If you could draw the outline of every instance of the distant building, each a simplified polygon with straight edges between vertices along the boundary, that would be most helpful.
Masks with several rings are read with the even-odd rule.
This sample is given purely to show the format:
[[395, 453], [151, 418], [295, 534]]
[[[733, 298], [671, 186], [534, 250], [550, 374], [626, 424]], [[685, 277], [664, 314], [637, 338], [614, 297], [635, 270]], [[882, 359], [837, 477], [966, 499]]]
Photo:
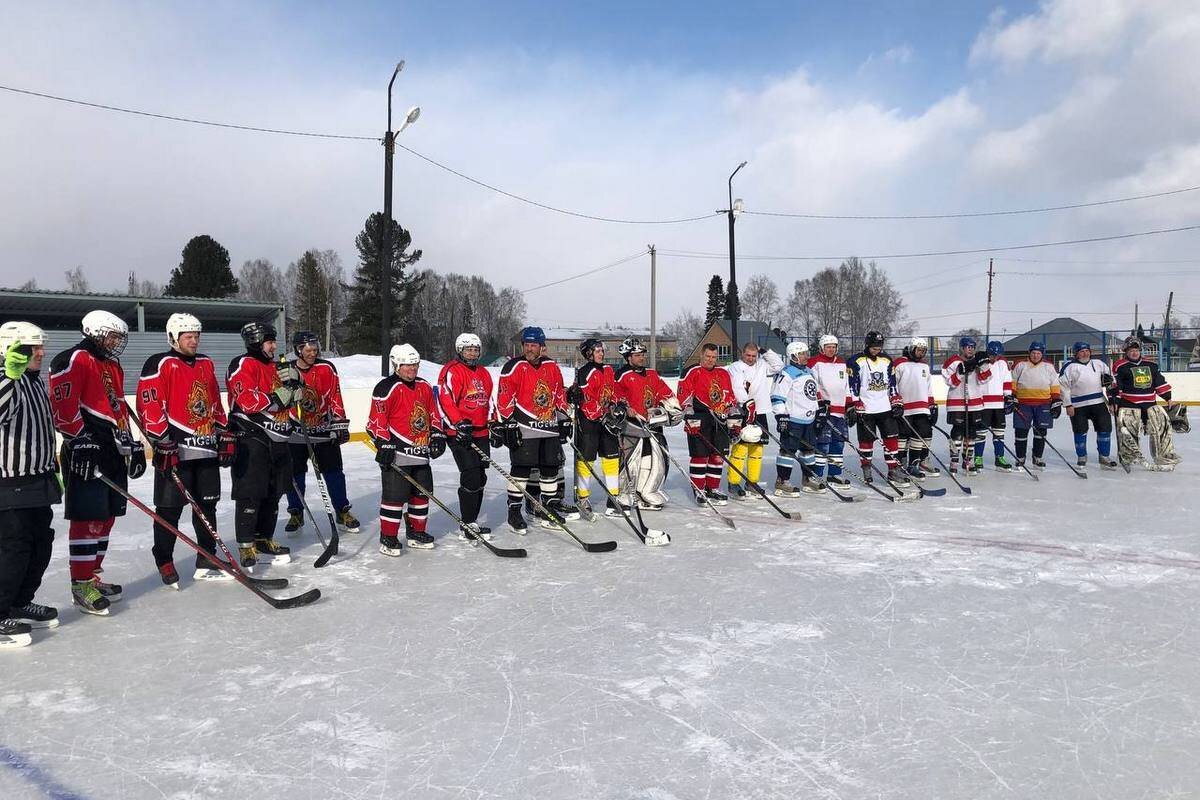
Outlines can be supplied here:
[[1005, 357], [1020, 360], [1026, 357], [1030, 345], [1034, 342], [1040, 342], [1046, 347], [1047, 357], [1058, 363], [1072, 359], [1074, 342], [1085, 341], [1091, 345], [1094, 357], [1109, 358], [1120, 355], [1122, 339], [1069, 317], [1059, 317], [1012, 338], [1004, 341]]
[[130, 332], [127, 346], [120, 359], [125, 373], [125, 394], [133, 393], [144, 362], [150, 355], [169, 349], [164, 328], [168, 317], [175, 312], [191, 313], [199, 319], [203, 327], [200, 350], [213, 359], [218, 379], [223, 390], [226, 369], [232, 358], [245, 351], [239, 332], [244, 323], [254, 321], [274, 324], [277, 329], [283, 352], [287, 352], [284, 307], [279, 304], [208, 298], [160, 297], [146, 298], [127, 295], [14, 290], [0, 290], [0, 323], [17, 320], [29, 321], [42, 328], [46, 335], [46, 366], [56, 354], [73, 346], [81, 340], [81, 320], [84, 315], [93, 310], [109, 311], [127, 322]]
[[718, 320], [712, 324], [689, 354], [683, 360], [684, 366], [699, 362], [702, 346], [709, 343], [718, 345], [718, 361], [725, 363], [731, 362], [744, 343], [753, 342], [765, 349], [770, 349], [782, 355], [787, 347], [785, 341], [774, 332], [767, 323], [749, 320], [738, 320], [738, 337], [740, 341], [735, 348], [732, 339], [732, 326], [730, 320]]

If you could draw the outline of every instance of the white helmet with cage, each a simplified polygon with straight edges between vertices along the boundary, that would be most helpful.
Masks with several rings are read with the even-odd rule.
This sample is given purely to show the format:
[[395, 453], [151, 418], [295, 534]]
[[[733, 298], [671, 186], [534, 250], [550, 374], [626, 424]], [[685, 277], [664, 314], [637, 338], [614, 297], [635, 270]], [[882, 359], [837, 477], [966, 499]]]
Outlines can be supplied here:
[[809, 347], [806, 341], [799, 340], [789, 342], [786, 346], [786, 354], [789, 360], [798, 363], [806, 361], [809, 354]]
[[14, 344], [32, 346], [44, 346], [45, 342], [44, 332], [37, 326], [29, 322], [19, 321], [13, 321], [0, 325], [0, 354]]
[[909, 345], [910, 349], [914, 350], [918, 348], [928, 350], [929, 348], [928, 340], [923, 337], [917, 336], [912, 338]]
[[176, 345], [181, 334], [192, 332], [199, 333], [203, 328], [198, 318], [193, 315], [179, 312], [171, 315], [166, 324], [166, 332], [170, 346]]
[[83, 317], [81, 325], [82, 333], [108, 358], [118, 358], [124, 350], [128, 340], [128, 325], [116, 315], [104, 310], [93, 310]]
[[838, 339], [835, 335], [827, 334], [820, 337], [819, 342], [819, 347], [823, 350], [826, 346], [831, 344], [836, 346], [840, 343]]

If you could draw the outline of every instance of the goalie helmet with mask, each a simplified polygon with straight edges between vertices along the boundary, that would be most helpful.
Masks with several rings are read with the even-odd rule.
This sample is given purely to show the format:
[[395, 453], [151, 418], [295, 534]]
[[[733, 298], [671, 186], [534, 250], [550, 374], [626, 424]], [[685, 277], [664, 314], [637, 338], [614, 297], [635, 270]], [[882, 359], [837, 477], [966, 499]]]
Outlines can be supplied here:
[[89, 340], [100, 354], [107, 358], [119, 358], [126, 346], [128, 339], [128, 325], [118, 317], [110, 312], [101, 310], [94, 310], [85, 315], [82, 320], [81, 327], [84, 337]]
[[639, 338], [631, 336], [624, 339], [618, 347], [618, 351], [621, 356], [627, 359], [632, 355], [638, 353], [647, 353], [647, 348]]

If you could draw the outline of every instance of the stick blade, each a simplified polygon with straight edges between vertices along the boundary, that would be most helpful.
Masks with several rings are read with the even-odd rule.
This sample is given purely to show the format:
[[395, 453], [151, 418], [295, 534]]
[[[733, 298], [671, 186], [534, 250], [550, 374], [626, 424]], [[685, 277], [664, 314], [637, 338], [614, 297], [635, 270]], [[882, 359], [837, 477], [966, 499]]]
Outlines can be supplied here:
[[497, 556], [505, 558], [522, 558], [527, 557], [527, 551], [523, 548], [504, 548], [493, 546], [485, 542], [485, 546]]
[[601, 552], [609, 552], [617, 549], [618, 545], [616, 541], [609, 541], [605, 542], [593, 543], [587, 542], [583, 543], [583, 548], [588, 552], [598, 553]]
[[321, 596], [320, 588], [313, 588], [299, 595], [287, 598], [271, 598], [270, 601], [272, 606], [278, 609], [287, 609], [300, 607], [308, 605], [318, 600]]
[[274, 590], [287, 588], [289, 581], [287, 578], [258, 578], [247, 575], [245, 579], [258, 588]]
[[945, 488], [939, 488], [925, 489], [921, 489], [925, 496], [929, 496], [938, 497], [946, 495], [947, 491]]
[[334, 539], [330, 544], [316, 560], [314, 563], [314, 568], [321, 568], [327, 565], [333, 556], [338, 554], [338, 542]]

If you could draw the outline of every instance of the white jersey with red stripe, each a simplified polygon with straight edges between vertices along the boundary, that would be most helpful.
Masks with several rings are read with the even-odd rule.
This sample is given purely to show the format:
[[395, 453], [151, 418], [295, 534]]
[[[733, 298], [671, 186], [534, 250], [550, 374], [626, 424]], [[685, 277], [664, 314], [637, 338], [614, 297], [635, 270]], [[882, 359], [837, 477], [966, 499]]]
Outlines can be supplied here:
[[929, 409], [935, 402], [932, 392], [930, 369], [928, 363], [911, 359], [902, 355], [893, 362], [896, 386], [896, 391], [903, 403], [905, 416], [909, 416], [929, 413]]
[[987, 380], [981, 380], [982, 392], [982, 408], [987, 409], [1004, 409], [1004, 398], [1013, 393], [1012, 374], [1008, 362], [1002, 358], [996, 358], [989, 367]]
[[852, 402], [850, 393], [848, 367], [839, 356], [828, 357], [821, 354], [809, 359], [807, 366], [813, 374], [816, 380], [820, 399], [830, 400], [830, 416], [843, 417], [846, 409]]
[[942, 369], [942, 376], [947, 385], [947, 412], [960, 412], [964, 411], [963, 381], [966, 380], [967, 403], [970, 410], [983, 410], [983, 386], [981, 381], [986, 381], [990, 376], [990, 369], [986, 368], [976, 370], [967, 375], [960, 374], [957, 367], [965, 360], [958, 354], [949, 357], [944, 363]]

